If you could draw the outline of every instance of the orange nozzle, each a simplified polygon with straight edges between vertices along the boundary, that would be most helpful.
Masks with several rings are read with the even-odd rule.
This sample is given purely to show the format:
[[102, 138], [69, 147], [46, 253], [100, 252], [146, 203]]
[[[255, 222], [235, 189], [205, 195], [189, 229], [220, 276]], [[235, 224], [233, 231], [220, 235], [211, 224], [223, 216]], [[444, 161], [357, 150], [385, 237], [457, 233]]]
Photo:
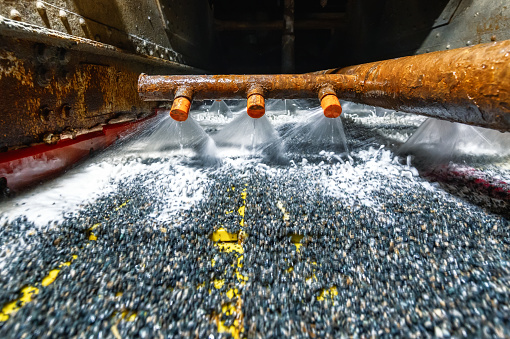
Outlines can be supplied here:
[[185, 121], [187, 120], [190, 108], [191, 102], [188, 98], [184, 97], [179, 97], [174, 99], [170, 112], [170, 117], [177, 121]]
[[248, 97], [247, 106], [247, 112], [249, 116], [256, 119], [262, 117], [265, 113], [265, 103], [264, 98], [262, 95], [258, 94], [253, 94]]
[[339, 117], [342, 111], [342, 108], [338, 99], [336, 95], [330, 94], [325, 96], [324, 96], [321, 101], [321, 106], [324, 112], [324, 115], [329, 118], [335, 118]]

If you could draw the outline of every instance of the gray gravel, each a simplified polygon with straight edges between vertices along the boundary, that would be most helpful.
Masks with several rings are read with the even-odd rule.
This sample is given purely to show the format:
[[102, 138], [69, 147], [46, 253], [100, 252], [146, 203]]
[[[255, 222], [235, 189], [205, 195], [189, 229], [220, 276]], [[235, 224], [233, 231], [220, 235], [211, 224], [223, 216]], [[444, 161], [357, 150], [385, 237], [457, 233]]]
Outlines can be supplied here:
[[[317, 154], [305, 154], [310, 163], [302, 163], [304, 149], [295, 148], [286, 155], [292, 165], [262, 165], [259, 158], [226, 160], [222, 166], [204, 170], [208, 178], [203, 188], [204, 199], [166, 221], [157, 217], [165, 207], [164, 192], [155, 183], [166, 181], [165, 174], [154, 172], [142, 173], [121, 182], [113, 192], [86, 206], [75, 215], [41, 229], [21, 218], [0, 227], [0, 305], [16, 299], [24, 285], [40, 287], [40, 293], [7, 321], [0, 324], [0, 338], [64, 337], [167, 337], [228, 338], [228, 333], [218, 333], [217, 318], [229, 325], [242, 316], [241, 336], [250, 338], [317, 337], [510, 337], [510, 222], [504, 218], [467, 203], [437, 188], [430, 189], [419, 176], [395, 186], [394, 178], [378, 174], [378, 188], [372, 191], [376, 205], [367, 205], [360, 196], [343, 197], [329, 194], [322, 180], [336, 170], [339, 163], [348, 161], [354, 169], [366, 162], [356, 151], [367, 149], [373, 142], [365, 135], [350, 139], [351, 159]], [[232, 232], [239, 232], [241, 217], [236, 211], [245, 204], [244, 229], [248, 236], [243, 240], [244, 258], [239, 273], [249, 278], [245, 285], [237, 278], [235, 272], [239, 254], [222, 252], [208, 237], [221, 226]], [[78, 256], [69, 266], [64, 266], [55, 282], [46, 287], [39, 286], [42, 278], [61, 263], [72, 259], [73, 254]], [[227, 315], [222, 312], [222, 305], [241, 305], [237, 313]], [[291, 235], [302, 235], [299, 252], [291, 241]], [[236, 287], [239, 295], [230, 300], [225, 292]], [[100, 223], [93, 231], [98, 240], [91, 241], [89, 227]], [[224, 279], [222, 289], [214, 288], [214, 279]], [[334, 286], [337, 292], [318, 298]], [[128, 321], [129, 314], [136, 314], [134, 321]], [[246, 187], [246, 202], [240, 195]]]

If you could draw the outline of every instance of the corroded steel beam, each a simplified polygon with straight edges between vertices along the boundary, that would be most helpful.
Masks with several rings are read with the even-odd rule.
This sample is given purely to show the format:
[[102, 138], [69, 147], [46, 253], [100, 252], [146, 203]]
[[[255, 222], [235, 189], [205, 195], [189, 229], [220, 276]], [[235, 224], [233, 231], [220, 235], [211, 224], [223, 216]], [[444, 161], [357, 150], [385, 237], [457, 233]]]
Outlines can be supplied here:
[[261, 88], [264, 93], [257, 93], [266, 98], [313, 98], [318, 96], [321, 100], [327, 95], [335, 95], [345, 100], [434, 117], [446, 120], [485, 127], [503, 131], [510, 131], [510, 40], [479, 45], [458, 49], [437, 52], [312, 73], [295, 75], [218, 75], [180, 76], [140, 76], [138, 88], [141, 98], [149, 101], [172, 100], [176, 97], [186, 97], [190, 100], [241, 98], [246, 98], [253, 87]]

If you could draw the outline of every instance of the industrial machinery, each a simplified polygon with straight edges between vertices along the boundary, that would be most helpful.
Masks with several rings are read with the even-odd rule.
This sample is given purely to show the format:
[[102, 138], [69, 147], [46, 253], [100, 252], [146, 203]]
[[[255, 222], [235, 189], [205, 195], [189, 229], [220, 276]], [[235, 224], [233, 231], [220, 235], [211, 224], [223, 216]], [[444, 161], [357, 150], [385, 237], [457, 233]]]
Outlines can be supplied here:
[[[232, 338], [287, 337], [510, 337], [509, 238], [510, 184], [499, 168], [508, 169], [507, 143], [493, 141], [510, 133], [510, 3], [506, 0], [242, 0], [0, 0], [0, 199], [0, 299], [0, 337], [161, 337]], [[440, 164], [420, 167], [412, 156], [396, 150], [423, 122], [419, 115], [452, 123], [428, 146], [432, 153], [453, 139], [456, 123], [464, 125], [462, 146], [469, 148], [481, 140], [503, 156], [503, 164], [476, 166], [442, 157]], [[119, 142], [128, 139], [125, 149], [104, 154], [90, 171], [58, 177], [90, 156]], [[284, 105], [282, 123], [275, 129], [267, 113], [278, 104]], [[221, 145], [252, 153], [230, 155], [225, 165], [217, 154]], [[45, 199], [62, 208], [55, 217]], [[342, 151], [327, 149], [326, 143], [341, 144]], [[311, 117], [289, 117], [298, 109]], [[315, 110], [296, 106], [301, 98]], [[54, 176], [56, 184], [36, 186]], [[437, 130], [432, 119], [421, 127]], [[217, 120], [200, 125], [209, 113]], [[128, 141], [136, 133], [143, 141]], [[93, 191], [99, 181], [104, 192]], [[346, 110], [353, 114], [341, 123]], [[196, 155], [187, 156], [186, 146]]]
[[[1, 8], [1, 42], [2, 74], [0, 86], [4, 94], [0, 100], [4, 180], [11, 189], [28, 185], [40, 178], [41, 172], [31, 179], [24, 175], [12, 176], [23, 157], [39, 157], [46, 151], [54, 152], [64, 144], [105, 133], [104, 128], [141, 119], [151, 114], [161, 101], [174, 99], [172, 86], [160, 95], [149, 95], [148, 88], [141, 87], [142, 97], [153, 102], [144, 102], [136, 94], [139, 73], [158, 75], [220, 73], [315, 72], [322, 69], [340, 67], [327, 72], [328, 80], [313, 75], [254, 78], [233, 77], [236, 83], [218, 90], [208, 77], [209, 87], [197, 89], [193, 95], [180, 93], [176, 104], [187, 106], [182, 98], [213, 99], [249, 96], [254, 106], [247, 113], [260, 116], [262, 111], [255, 112], [263, 96], [283, 98], [310, 97], [333, 101], [327, 111], [336, 116], [341, 109], [332, 93], [344, 99], [508, 131], [508, 43], [500, 42], [510, 37], [506, 1], [437, 1], [431, 4], [414, 1], [316, 1], [312, 3], [285, 1], [267, 1], [262, 4], [219, 1], [166, 2], [153, 0], [137, 4], [126, 2], [41, 1], [15, 2], [5, 0]], [[61, 168], [42, 172], [50, 174], [63, 169], [92, 151], [111, 142], [103, 141], [81, 146], [75, 157], [64, 151], [60, 156], [67, 159]], [[343, 66], [414, 54], [418, 56], [347, 68]], [[25, 184], [16, 183], [19, 176], [24, 177]], [[147, 81], [142, 76], [140, 86], [147, 85]], [[455, 107], [468, 110], [458, 114]], [[267, 88], [268, 82], [276, 84], [274, 88]], [[175, 77], [176, 83], [188, 79]], [[467, 47], [485, 43], [489, 45]]]

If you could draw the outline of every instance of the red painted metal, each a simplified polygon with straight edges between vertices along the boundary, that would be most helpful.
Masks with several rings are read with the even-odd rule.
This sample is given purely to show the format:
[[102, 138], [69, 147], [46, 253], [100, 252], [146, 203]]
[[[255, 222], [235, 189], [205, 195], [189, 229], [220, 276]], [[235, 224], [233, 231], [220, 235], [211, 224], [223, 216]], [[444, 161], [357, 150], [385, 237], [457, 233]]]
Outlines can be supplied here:
[[53, 145], [43, 144], [16, 150], [9, 151], [0, 154], [0, 178], [6, 178], [9, 190], [16, 192], [28, 187], [39, 183], [64, 171], [73, 165], [89, 156], [92, 151], [102, 150], [111, 145], [118, 139], [134, 131], [144, 122], [156, 116], [152, 115], [150, 117], [133, 122], [128, 122], [103, 126], [102, 131], [93, 132], [81, 135], [73, 139], [67, 139], [61, 140]]
[[441, 184], [446, 189], [473, 203], [486, 207], [495, 212], [505, 215], [509, 215], [510, 211], [510, 183], [494, 178], [490, 175], [484, 172], [466, 165], [452, 164], [439, 166], [422, 173], [422, 175]]

